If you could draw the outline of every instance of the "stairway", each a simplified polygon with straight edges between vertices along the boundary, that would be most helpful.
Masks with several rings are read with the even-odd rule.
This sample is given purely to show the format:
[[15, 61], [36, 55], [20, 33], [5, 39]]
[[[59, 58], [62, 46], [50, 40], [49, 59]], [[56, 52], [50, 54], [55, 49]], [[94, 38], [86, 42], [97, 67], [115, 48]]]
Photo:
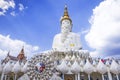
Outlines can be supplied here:
[[25, 74], [18, 79], [19, 80], [30, 80], [27, 74]]

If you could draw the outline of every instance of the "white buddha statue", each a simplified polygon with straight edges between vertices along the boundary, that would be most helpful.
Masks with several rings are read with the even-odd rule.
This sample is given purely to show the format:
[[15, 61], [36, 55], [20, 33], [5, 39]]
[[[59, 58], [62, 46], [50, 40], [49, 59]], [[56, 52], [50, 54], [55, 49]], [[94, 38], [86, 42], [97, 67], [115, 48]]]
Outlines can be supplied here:
[[62, 16], [61, 21], [61, 33], [55, 35], [53, 42], [52, 48], [57, 50], [62, 51], [69, 49], [70, 50], [80, 50], [82, 47], [80, 41], [80, 36], [77, 34], [72, 32], [72, 21], [69, 16], [68, 14], [67, 7], [68, 6], [65, 6], [63, 18]]

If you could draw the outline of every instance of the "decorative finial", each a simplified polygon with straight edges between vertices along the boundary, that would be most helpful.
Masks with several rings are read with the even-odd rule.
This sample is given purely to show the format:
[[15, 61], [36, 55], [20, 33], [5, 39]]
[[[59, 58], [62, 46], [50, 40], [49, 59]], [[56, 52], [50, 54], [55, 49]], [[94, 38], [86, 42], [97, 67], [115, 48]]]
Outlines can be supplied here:
[[18, 56], [17, 55], [18, 60], [21, 60], [25, 58], [24, 53], [24, 46], [23, 46]]
[[23, 44], [22, 49], [24, 49], [24, 45]]
[[65, 8], [67, 8], [67, 4], [65, 4]]
[[19, 54], [24, 54], [24, 46], [22, 46], [22, 48]]
[[8, 57], [10, 54], [10, 49], [7, 54]]
[[66, 19], [71, 21], [72, 23], [72, 21], [69, 16], [68, 12], [67, 5], [65, 5], [64, 12], [64, 14], [61, 20], [61, 22]]

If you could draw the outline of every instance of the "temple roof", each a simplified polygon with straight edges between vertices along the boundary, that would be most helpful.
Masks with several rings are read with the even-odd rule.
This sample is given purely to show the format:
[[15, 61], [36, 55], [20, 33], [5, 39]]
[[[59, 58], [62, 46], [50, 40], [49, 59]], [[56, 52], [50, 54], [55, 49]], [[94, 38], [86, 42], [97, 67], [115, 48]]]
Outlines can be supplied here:
[[12, 60], [17, 61], [19, 59], [17, 57], [9, 55], [10, 60]]
[[10, 50], [8, 53], [6, 57], [4, 57], [6, 58], [2, 60], [2, 63], [6, 63], [10, 60], [15, 61], [26, 59], [25, 55], [24, 54], [24, 47], [23, 47], [17, 57], [10, 55]]
[[10, 60], [14, 61], [18, 61], [18, 58], [9, 54], [11, 53], [9, 51], [5, 59], [1, 61], [3, 62], [1, 63], [6, 63]]

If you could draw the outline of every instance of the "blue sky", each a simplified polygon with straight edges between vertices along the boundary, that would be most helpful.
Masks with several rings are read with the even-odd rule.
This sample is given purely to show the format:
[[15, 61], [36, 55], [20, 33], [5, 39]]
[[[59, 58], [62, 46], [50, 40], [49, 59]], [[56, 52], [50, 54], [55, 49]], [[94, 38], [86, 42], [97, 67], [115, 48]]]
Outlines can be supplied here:
[[64, 5], [67, 4], [69, 12], [69, 14], [72, 19], [73, 23], [73, 31], [75, 32], [79, 32], [88, 27], [90, 27], [89, 24], [88, 20], [92, 14], [92, 10], [95, 6], [99, 4], [101, 0], [90, 0], [92, 1], [86, 0], [77, 0], [73, 1], [67, 0], [27, 0], [15, 0], [16, 4], [21, 3], [28, 8], [26, 9], [22, 12], [18, 11], [18, 9], [15, 9], [16, 13], [18, 13], [18, 15], [17, 16], [13, 16], [9, 14], [9, 12], [4, 16], [0, 16], [0, 25], [1, 23], [0, 29], [0, 33], [4, 35], [11, 35], [11, 38], [15, 39], [19, 39], [24, 41], [28, 43], [33, 45], [37, 45], [41, 47], [43, 49], [50, 49], [51, 47], [53, 38], [55, 34], [60, 32], [60, 19], [63, 14], [64, 9]]
[[[69, 14], [73, 22], [73, 32], [80, 33], [90, 29], [92, 24], [89, 23], [89, 21], [91, 17], [93, 14], [93, 9], [94, 9], [102, 2], [106, 2], [102, 0], [63, 0], [6, 0], [9, 1], [14, 1], [15, 5], [14, 8], [10, 7], [8, 8], [4, 14], [5, 15], [0, 15], [0, 33], [3, 37], [4, 36], [10, 35], [10, 38], [13, 40], [20, 40], [25, 42], [28, 44], [35, 46], [39, 46], [40, 50], [41, 51], [51, 49], [53, 39], [54, 35], [60, 32], [60, 19], [63, 14], [64, 9], [64, 5], [67, 4], [68, 8]], [[85, 39], [85, 35], [87, 34], [82, 34], [81, 37], [82, 44], [84, 49], [93, 50], [95, 50], [89, 46]], [[22, 4], [22, 8], [20, 11], [20, 4]], [[15, 13], [12, 16], [11, 12]], [[1, 11], [2, 11], [2, 7], [0, 10]]]

